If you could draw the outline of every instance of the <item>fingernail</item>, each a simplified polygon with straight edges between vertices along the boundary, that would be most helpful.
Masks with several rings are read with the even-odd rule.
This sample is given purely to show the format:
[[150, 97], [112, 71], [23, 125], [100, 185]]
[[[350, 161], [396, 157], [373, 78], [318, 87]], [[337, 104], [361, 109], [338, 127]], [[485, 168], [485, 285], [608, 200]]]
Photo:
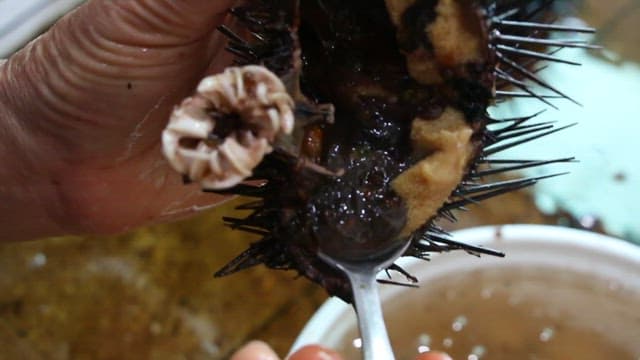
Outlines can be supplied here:
[[279, 358], [275, 352], [265, 343], [261, 341], [251, 341], [246, 345], [239, 350], [232, 356], [230, 360], [279, 360]]
[[440, 352], [433, 351], [433, 352], [424, 353], [419, 355], [416, 360], [452, 360], [452, 358], [447, 354]]
[[291, 356], [288, 360], [341, 360], [342, 358], [338, 353], [332, 350], [326, 349], [316, 345], [310, 345], [302, 348]]

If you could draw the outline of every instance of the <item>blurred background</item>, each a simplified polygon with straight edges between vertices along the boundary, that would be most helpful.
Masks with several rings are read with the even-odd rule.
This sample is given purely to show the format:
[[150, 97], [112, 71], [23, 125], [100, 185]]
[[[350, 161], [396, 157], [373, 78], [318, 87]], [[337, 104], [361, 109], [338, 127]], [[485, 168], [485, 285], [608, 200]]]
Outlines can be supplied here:
[[[55, 238], [0, 246], [0, 359], [226, 359], [233, 350], [250, 339], [259, 338], [270, 342], [283, 356], [306, 321], [326, 297], [322, 290], [294, 274], [256, 268], [222, 279], [214, 279], [212, 274], [255, 239], [222, 226], [221, 216], [234, 211], [241, 199], [187, 221], [140, 229], [122, 236], [103, 238]], [[575, 127], [509, 154], [504, 157], [549, 158], [574, 156], [581, 161], [544, 171], [571, 171], [570, 175], [544, 181], [532, 190], [508, 195], [474, 207], [455, 224], [442, 224], [451, 229], [488, 224], [519, 223], [544, 223], [590, 229], [640, 243], [640, 222], [634, 219], [640, 211], [640, 170], [636, 157], [640, 152], [640, 123], [637, 108], [640, 100], [640, 0], [578, 0], [557, 2], [561, 22], [594, 26], [600, 30], [593, 41], [604, 46], [604, 51], [565, 50], [561, 54], [566, 58], [580, 60], [581, 67], [552, 66], [543, 74], [581, 103], [583, 107], [567, 102], [557, 102], [558, 110], [549, 109], [540, 117], [564, 124], [579, 123]], [[0, 57], [6, 57], [48, 27], [50, 23], [79, 4], [80, 0], [0, 0]], [[538, 112], [545, 107], [536, 101], [504, 103], [492, 112], [497, 116]]]

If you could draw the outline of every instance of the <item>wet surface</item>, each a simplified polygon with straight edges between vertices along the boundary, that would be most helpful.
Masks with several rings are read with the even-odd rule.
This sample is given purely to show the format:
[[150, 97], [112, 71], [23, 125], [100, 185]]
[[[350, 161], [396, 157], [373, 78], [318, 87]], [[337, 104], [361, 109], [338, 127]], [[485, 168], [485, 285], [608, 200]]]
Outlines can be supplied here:
[[192, 220], [169, 226], [159, 226], [112, 238], [64, 238], [4, 245], [0, 246], [0, 345], [6, 358], [19, 359], [145, 359], [224, 359], [237, 346], [249, 339], [258, 338], [268, 339], [282, 353], [288, 348], [294, 335], [324, 298], [322, 291], [303, 279], [295, 280], [292, 273], [276, 272], [258, 268], [222, 279], [213, 279], [213, 272], [242, 250], [251, 239], [222, 227], [219, 213], [209, 214]]
[[[141, 229], [123, 236], [103, 238], [60, 238], [0, 245], [0, 347], [8, 359], [226, 359], [232, 350], [248, 340], [258, 338], [270, 342], [281, 355], [285, 354], [303, 325], [326, 297], [324, 290], [291, 272], [274, 271], [259, 267], [224, 278], [214, 278], [212, 274], [256, 239], [244, 233], [232, 231], [222, 226], [221, 216], [230, 214], [232, 207], [244, 201], [238, 200], [189, 221]], [[525, 194], [512, 194], [507, 197], [483, 204], [483, 211], [471, 211], [474, 216], [463, 217], [457, 226], [465, 227], [479, 224], [525, 222], [532, 223], [555, 222], [539, 215]]]
[[[479, 360], [484, 359], [567, 359], [598, 360], [602, 359], [635, 360], [640, 352], [640, 345], [637, 341], [637, 329], [640, 322], [640, 315], [635, 311], [640, 305], [640, 293], [615, 281], [555, 268], [520, 267], [512, 265], [501, 269], [473, 269], [455, 274], [451, 273], [430, 279], [429, 284], [394, 298], [386, 306], [386, 319], [398, 360], [413, 359], [420, 353], [430, 350], [445, 351], [455, 359]], [[360, 341], [354, 323], [341, 347], [346, 359], [359, 359]]]

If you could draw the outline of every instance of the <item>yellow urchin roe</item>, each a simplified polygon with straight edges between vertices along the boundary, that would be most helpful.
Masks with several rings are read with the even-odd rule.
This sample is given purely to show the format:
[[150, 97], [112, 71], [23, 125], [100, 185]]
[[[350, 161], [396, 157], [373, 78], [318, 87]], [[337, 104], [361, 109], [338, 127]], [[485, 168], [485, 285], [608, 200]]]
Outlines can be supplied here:
[[473, 9], [458, 0], [440, 0], [436, 8], [437, 17], [433, 23], [428, 26], [426, 30], [433, 46], [436, 59], [442, 66], [449, 67], [460, 65], [467, 63], [482, 61], [484, 55], [482, 33], [479, 26], [478, 17], [471, 13]]
[[407, 222], [401, 236], [407, 236], [417, 229], [436, 214], [438, 210], [449, 197], [452, 192], [462, 180], [467, 169], [468, 163], [473, 154], [473, 147], [471, 141], [473, 131], [466, 122], [463, 114], [459, 111], [448, 107], [439, 118], [428, 120], [417, 118], [413, 120], [411, 132], [411, 141], [415, 152], [424, 158], [392, 181], [393, 190], [405, 201], [408, 212]]
[[[433, 21], [429, 22], [424, 29], [424, 37], [430, 45], [426, 47], [425, 43], [421, 42], [414, 48], [405, 53], [408, 71], [414, 80], [426, 85], [437, 84], [443, 82], [442, 73], [443, 69], [459, 67], [471, 63], [483, 62], [485, 57], [486, 39], [475, 7], [471, 1], [449, 0], [439, 0], [433, 10]], [[412, 7], [417, 5], [417, 0], [385, 0], [392, 23], [398, 28], [400, 33], [412, 32], [408, 27], [421, 25], [403, 23], [403, 18], [406, 13], [412, 11]]]
[[440, 74], [440, 68], [438, 63], [431, 54], [424, 49], [421, 48], [411, 53], [406, 55], [408, 71], [413, 79], [422, 84], [429, 85], [441, 83], [443, 80]]
[[415, 4], [416, 0], [385, 0], [388, 12], [392, 22], [397, 26], [400, 24], [403, 15], [409, 7]]

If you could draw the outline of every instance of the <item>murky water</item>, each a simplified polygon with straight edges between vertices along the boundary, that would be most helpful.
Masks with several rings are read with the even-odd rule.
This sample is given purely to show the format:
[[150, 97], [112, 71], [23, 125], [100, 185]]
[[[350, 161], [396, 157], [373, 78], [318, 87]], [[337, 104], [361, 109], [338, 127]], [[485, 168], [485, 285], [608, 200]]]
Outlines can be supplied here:
[[[539, 270], [534, 273], [511, 269], [507, 271], [488, 270], [452, 276], [423, 286], [412, 296], [403, 296], [384, 308], [394, 348], [399, 360], [412, 359], [420, 352], [431, 350], [447, 351], [454, 359], [476, 360], [483, 359], [532, 359], [565, 360], [640, 359], [640, 294], [632, 292], [615, 283], [589, 278], [572, 273]], [[357, 331], [352, 330], [342, 347], [348, 359], [359, 359]]]

